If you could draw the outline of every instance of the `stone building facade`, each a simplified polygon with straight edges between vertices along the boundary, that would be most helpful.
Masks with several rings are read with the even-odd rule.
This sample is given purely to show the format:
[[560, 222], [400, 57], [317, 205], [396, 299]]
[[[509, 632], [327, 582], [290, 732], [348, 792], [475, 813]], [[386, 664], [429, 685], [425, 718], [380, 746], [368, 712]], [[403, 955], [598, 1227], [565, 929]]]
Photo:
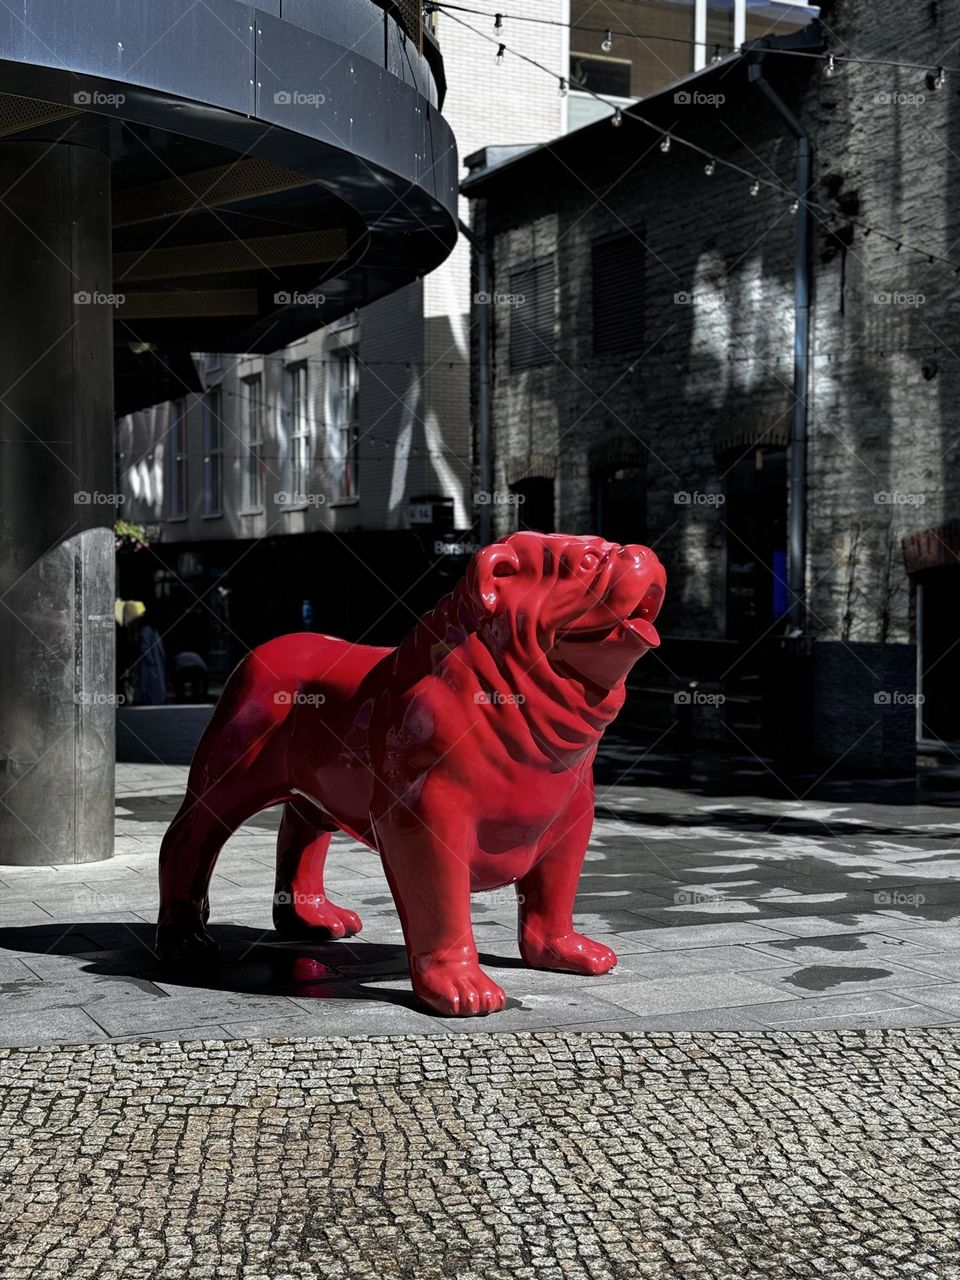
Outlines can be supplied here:
[[[670, 572], [659, 677], [667, 688], [696, 678], [727, 693], [724, 731], [753, 749], [750, 706], [766, 725], [766, 740], [836, 767], [908, 768], [917, 732], [925, 739], [960, 740], [960, 701], [949, 676], [960, 650], [960, 612], [952, 601], [960, 584], [955, 522], [960, 515], [960, 437], [956, 415], [960, 212], [956, 147], [960, 102], [949, 73], [937, 74], [960, 30], [960, 13], [951, 6], [837, 0], [822, 7], [821, 50], [775, 39], [715, 65], [630, 109], [656, 128], [626, 118], [618, 129], [607, 120], [502, 164], [477, 152], [465, 188], [494, 261], [494, 521], [499, 533], [519, 522], [649, 541]], [[751, 77], [756, 63], [808, 135], [815, 153], [808, 203], [812, 236], [804, 623], [801, 635], [786, 636], [788, 488], [795, 334], [795, 181], [796, 140]], [[930, 73], [843, 58], [929, 64]]]

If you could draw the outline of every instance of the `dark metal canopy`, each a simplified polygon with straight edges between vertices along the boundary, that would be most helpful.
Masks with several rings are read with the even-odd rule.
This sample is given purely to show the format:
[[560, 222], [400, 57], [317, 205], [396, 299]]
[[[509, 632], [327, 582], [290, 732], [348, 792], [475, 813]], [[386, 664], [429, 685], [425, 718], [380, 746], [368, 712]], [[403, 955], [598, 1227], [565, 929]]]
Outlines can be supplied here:
[[37, 140], [110, 147], [114, 261], [112, 281], [77, 281], [78, 296], [114, 295], [118, 383], [120, 401], [130, 408], [143, 358], [172, 350], [271, 351], [425, 274], [447, 257], [456, 239], [457, 158], [454, 139], [438, 108], [443, 93], [442, 62], [430, 36], [415, 28], [416, 9], [367, 0], [283, 0], [264, 0], [259, 8], [234, 0], [143, 0], [24, 0], [16, 9], [0, 6], [0, 141]]

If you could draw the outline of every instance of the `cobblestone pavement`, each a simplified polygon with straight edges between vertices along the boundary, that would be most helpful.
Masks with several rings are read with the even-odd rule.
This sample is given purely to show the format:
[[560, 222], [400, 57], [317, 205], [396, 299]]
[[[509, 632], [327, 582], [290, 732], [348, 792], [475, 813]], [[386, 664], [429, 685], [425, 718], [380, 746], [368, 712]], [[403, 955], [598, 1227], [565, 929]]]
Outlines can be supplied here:
[[[960, 1025], [960, 819], [956, 778], [916, 795], [895, 784], [836, 783], [799, 799], [776, 786], [760, 761], [716, 785], [696, 776], [665, 783], [656, 758], [610, 736], [605, 780], [598, 787], [598, 813], [574, 918], [579, 928], [613, 946], [621, 960], [613, 973], [594, 979], [523, 969], [517, 952], [515, 894], [509, 889], [474, 896], [475, 930], [485, 968], [508, 991], [508, 1008], [492, 1018], [459, 1022], [458, 1034], [559, 1028], [647, 1031], [871, 1028]], [[116, 854], [111, 860], [66, 867], [0, 868], [0, 1045], [82, 1043], [133, 1038], [173, 1040], [265, 1036], [445, 1033], [452, 1025], [417, 1008], [412, 999], [397, 915], [377, 858], [345, 837], [336, 838], [330, 861], [330, 896], [360, 913], [365, 925], [359, 938], [322, 945], [281, 944], [270, 926], [277, 811], [259, 815], [229, 841], [212, 884], [212, 929], [224, 947], [220, 968], [171, 980], [152, 955], [158, 845], [186, 787], [187, 766], [140, 762], [119, 765]], [[185, 731], [179, 708], [158, 708], [155, 737], [166, 752]], [[616, 753], [621, 747], [629, 769], [626, 784]], [[182, 743], [181, 759], [189, 759], [193, 740]]]
[[960, 1162], [957, 1143], [960, 1041], [953, 1031], [688, 1034], [553, 1033], [103, 1045], [61, 1050], [0, 1050], [0, 1272], [6, 1280], [206, 1277], [287, 1280], [335, 1275], [350, 1280], [581, 1280], [919, 1277], [960, 1277]]

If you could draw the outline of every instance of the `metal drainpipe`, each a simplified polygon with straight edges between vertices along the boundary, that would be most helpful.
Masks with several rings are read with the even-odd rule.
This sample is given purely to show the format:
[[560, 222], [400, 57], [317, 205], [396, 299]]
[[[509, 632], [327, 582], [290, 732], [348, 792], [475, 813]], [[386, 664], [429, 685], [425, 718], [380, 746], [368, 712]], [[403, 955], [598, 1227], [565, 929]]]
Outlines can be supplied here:
[[[491, 497], [493, 485], [493, 460], [492, 455], [490, 365], [492, 303], [479, 303], [478, 356], [477, 430], [478, 474], [480, 491], [487, 495], [487, 500], [479, 505], [478, 534], [481, 546], [486, 545], [492, 540], [491, 509]], [[478, 295], [489, 298], [491, 290], [491, 255], [488, 243], [459, 219], [460, 231], [472, 246], [477, 258], [477, 279]]]
[[793, 398], [788, 463], [789, 468], [788, 561], [789, 622], [791, 634], [803, 634], [805, 619], [806, 515], [807, 501], [807, 448], [811, 259], [810, 213], [807, 200], [812, 178], [813, 151], [811, 141], [799, 121], [764, 77], [760, 54], [748, 67], [748, 77], [771, 103], [797, 141], [795, 191], [798, 204], [795, 233], [794, 317], [795, 321]]

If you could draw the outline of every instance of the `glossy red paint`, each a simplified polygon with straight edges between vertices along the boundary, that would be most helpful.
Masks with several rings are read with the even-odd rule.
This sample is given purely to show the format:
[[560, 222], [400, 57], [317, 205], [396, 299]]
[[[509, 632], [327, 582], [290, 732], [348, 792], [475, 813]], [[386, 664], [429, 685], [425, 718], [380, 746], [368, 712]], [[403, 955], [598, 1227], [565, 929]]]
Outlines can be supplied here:
[[503, 1008], [505, 992], [480, 969], [471, 926], [470, 893], [515, 883], [518, 887], [520, 955], [532, 967], [601, 974], [617, 963], [613, 950], [574, 931], [572, 910], [594, 814], [592, 764], [601, 735], [623, 705], [625, 676], [639, 657], [660, 642], [653, 624], [663, 600], [666, 574], [652, 550], [591, 538], [521, 532], [477, 552], [463, 581], [393, 649], [357, 645], [313, 633], [286, 635], [255, 649], [232, 674], [193, 761], [186, 797], [161, 846], [158, 950], [166, 960], [190, 964], [213, 956], [217, 947], [206, 931], [209, 882], [219, 851], [230, 833], [262, 808], [284, 803], [278, 846], [274, 923], [281, 933], [314, 939], [347, 937], [362, 928], [358, 916], [325, 897], [323, 871], [332, 832], [341, 829], [379, 852], [403, 927], [414, 991], [427, 1006], [444, 1015], [486, 1014]]

